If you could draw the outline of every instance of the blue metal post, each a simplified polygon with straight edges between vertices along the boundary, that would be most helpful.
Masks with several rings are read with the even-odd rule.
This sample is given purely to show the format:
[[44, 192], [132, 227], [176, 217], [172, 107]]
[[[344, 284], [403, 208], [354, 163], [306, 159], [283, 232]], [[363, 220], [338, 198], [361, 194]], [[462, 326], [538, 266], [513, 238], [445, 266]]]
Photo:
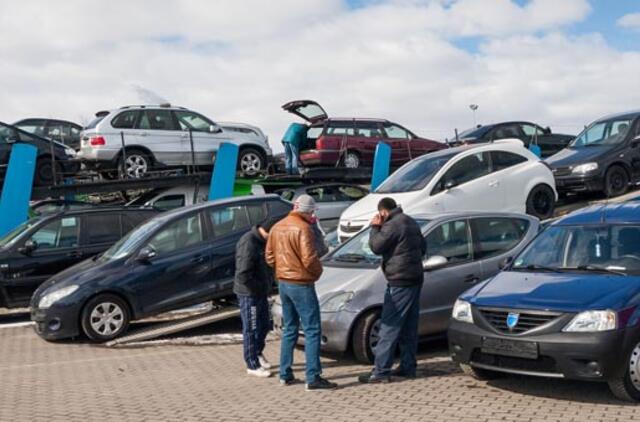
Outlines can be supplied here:
[[29, 203], [31, 196], [34, 175], [36, 164], [37, 148], [31, 145], [25, 144], [14, 144], [11, 151], [9, 162], [0, 199], [0, 236], [3, 236], [28, 219]]
[[237, 164], [239, 149], [237, 145], [228, 143], [222, 143], [219, 148], [216, 155], [208, 199], [212, 200], [228, 198], [233, 196]]
[[388, 176], [390, 171], [391, 153], [391, 148], [387, 143], [379, 142], [376, 148], [373, 167], [371, 183], [371, 191], [374, 192], [377, 188]]

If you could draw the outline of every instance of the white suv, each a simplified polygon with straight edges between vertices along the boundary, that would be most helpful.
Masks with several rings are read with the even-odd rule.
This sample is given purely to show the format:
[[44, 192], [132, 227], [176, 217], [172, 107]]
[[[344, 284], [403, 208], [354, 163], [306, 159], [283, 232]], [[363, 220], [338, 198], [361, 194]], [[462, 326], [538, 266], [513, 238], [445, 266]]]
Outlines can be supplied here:
[[[193, 163], [197, 166], [211, 166], [217, 150], [222, 142], [236, 143], [240, 147], [238, 169], [244, 174], [252, 176], [267, 168], [267, 164], [272, 154], [267, 138], [259, 128], [241, 123], [231, 123], [217, 124], [199, 113], [180, 107], [165, 105], [154, 106], [150, 105], [124, 107], [115, 110], [96, 113], [96, 118], [82, 131], [80, 150], [77, 156], [90, 168], [97, 170], [106, 176], [113, 177], [116, 173], [130, 177], [140, 177], [154, 169], [185, 167]], [[191, 145], [191, 137], [193, 141], [193, 156]]]

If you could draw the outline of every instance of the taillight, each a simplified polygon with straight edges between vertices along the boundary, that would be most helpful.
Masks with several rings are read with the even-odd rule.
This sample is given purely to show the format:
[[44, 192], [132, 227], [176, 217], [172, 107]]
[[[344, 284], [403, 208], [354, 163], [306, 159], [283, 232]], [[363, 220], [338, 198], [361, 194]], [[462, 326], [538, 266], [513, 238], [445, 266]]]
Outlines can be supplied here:
[[102, 146], [106, 145], [106, 140], [101, 136], [97, 136], [95, 137], [91, 137], [89, 140], [89, 144], [92, 146]]

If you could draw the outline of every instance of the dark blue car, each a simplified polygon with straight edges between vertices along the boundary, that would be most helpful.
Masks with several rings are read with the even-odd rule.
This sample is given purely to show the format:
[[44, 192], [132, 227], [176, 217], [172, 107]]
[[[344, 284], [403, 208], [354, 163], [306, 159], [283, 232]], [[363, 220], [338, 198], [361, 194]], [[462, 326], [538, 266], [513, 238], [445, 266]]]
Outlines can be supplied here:
[[465, 292], [455, 304], [449, 330], [449, 347], [454, 361], [459, 363], [465, 372], [477, 378], [488, 379], [503, 373], [510, 373], [546, 377], [608, 382], [613, 394], [624, 400], [640, 401], [640, 203], [631, 202], [626, 204], [593, 206], [575, 212], [553, 223], [516, 257], [506, 262], [504, 271]]
[[254, 225], [272, 218], [278, 219], [287, 215], [293, 206], [276, 195], [267, 195], [215, 201], [169, 211], [143, 223], [98, 257], [84, 261], [54, 276], [38, 288], [31, 300], [31, 319], [36, 322], [36, 332], [45, 339], [50, 340], [79, 336], [82, 332], [93, 341], [107, 341], [125, 333], [130, 321], [232, 294], [233, 279], [235, 270], [235, 246], [240, 237]]

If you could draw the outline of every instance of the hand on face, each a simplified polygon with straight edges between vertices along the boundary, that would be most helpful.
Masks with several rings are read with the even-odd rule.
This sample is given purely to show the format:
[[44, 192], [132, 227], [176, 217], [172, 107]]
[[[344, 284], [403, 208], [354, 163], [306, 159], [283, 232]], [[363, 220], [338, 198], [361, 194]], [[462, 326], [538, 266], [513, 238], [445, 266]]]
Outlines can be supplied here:
[[383, 224], [384, 220], [383, 216], [379, 213], [375, 215], [371, 221], [370, 225], [373, 226], [380, 226]]

